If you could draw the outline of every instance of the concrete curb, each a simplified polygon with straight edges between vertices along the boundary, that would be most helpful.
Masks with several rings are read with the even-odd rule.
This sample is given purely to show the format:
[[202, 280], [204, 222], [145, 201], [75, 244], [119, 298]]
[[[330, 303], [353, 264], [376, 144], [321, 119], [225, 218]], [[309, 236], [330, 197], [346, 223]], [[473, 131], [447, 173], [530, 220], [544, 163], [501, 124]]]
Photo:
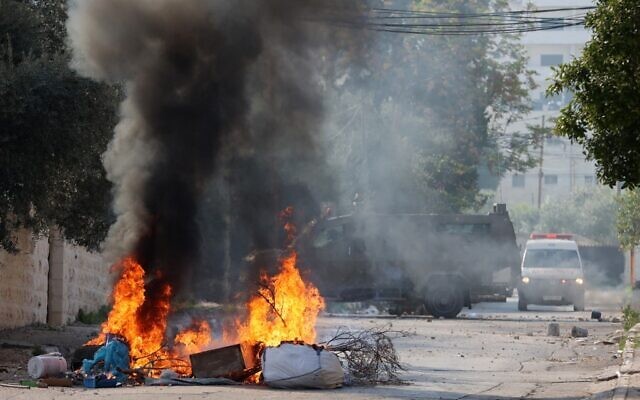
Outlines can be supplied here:
[[635, 372], [640, 369], [640, 360], [635, 360], [635, 348], [636, 338], [640, 330], [640, 324], [636, 324], [633, 328], [629, 330], [627, 336], [623, 353], [623, 361], [618, 373], [618, 380], [615, 387], [612, 398], [614, 400], [625, 400], [628, 394], [630, 385], [630, 377], [632, 372]]

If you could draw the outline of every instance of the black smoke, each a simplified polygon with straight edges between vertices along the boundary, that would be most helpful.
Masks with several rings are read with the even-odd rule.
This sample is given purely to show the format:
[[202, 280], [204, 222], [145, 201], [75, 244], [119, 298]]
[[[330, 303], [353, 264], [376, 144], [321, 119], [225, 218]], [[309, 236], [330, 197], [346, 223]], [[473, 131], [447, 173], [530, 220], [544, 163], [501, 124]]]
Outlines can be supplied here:
[[[226, 183], [236, 187], [234, 202], [241, 223], [259, 245], [268, 244], [268, 230], [260, 225], [281, 200], [274, 191], [309, 181], [322, 182], [323, 158], [315, 136], [322, 119], [322, 100], [314, 80], [314, 66], [321, 62], [318, 49], [323, 46], [318, 23], [308, 23], [309, 16], [315, 17], [327, 9], [327, 1], [271, 0], [84, 0], [71, 3], [68, 25], [76, 69], [85, 76], [124, 85], [127, 96], [120, 109], [120, 121], [104, 158], [104, 165], [114, 186], [114, 207], [117, 217], [104, 246], [104, 254], [113, 262], [133, 254], [154, 279], [147, 285], [150, 296], [167, 281], [176, 288], [200, 257], [201, 242], [197, 218], [200, 198], [209, 182], [226, 167]], [[297, 168], [287, 169], [293, 159]], [[308, 188], [304, 196], [312, 197]], [[332, 6], [333, 13], [340, 2]]]

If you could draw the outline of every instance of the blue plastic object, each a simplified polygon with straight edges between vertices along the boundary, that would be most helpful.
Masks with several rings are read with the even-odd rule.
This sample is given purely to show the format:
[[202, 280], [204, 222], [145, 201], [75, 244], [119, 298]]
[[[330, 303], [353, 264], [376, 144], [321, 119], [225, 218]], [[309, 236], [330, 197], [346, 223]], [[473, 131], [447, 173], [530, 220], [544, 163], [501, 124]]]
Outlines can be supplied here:
[[87, 388], [113, 388], [117, 387], [119, 383], [117, 379], [113, 378], [107, 380], [106, 376], [101, 374], [97, 376], [85, 378], [83, 381], [83, 386]]
[[[128, 370], [130, 365], [129, 350], [127, 345], [121, 341], [116, 339], [108, 339], [106, 344], [96, 351], [93, 360], [84, 359], [82, 368], [84, 373], [91, 375], [98, 373], [110, 373], [117, 379], [113, 380], [121, 383], [125, 381], [127, 376], [120, 371], [123, 370]], [[100, 361], [104, 361], [104, 366], [98, 371], [92, 370]], [[110, 379], [103, 378], [103, 380], [109, 381]]]

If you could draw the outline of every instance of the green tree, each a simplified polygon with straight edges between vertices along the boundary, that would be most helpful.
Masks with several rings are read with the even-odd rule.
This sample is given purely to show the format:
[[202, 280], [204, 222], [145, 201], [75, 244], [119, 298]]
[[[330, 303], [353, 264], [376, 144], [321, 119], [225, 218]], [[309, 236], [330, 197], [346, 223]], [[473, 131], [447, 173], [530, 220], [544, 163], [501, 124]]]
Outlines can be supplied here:
[[540, 218], [540, 210], [536, 207], [523, 203], [519, 203], [509, 207], [509, 214], [516, 234], [527, 235], [538, 230], [538, 226]]
[[22, 2], [11, 0], [2, 0], [0, 4], [0, 35], [3, 39], [0, 46], [0, 246], [9, 250], [15, 250], [10, 232], [20, 227], [29, 227], [36, 233], [45, 232], [50, 225], [58, 224], [66, 237], [86, 246], [96, 247], [104, 236], [109, 224], [110, 186], [105, 177], [100, 158], [111, 136], [115, 120], [115, 109], [119, 95], [116, 89], [80, 77], [68, 67], [69, 56], [63, 44], [59, 27], [64, 26], [64, 1]]
[[510, 211], [510, 215], [516, 232], [522, 234], [529, 234], [533, 232], [560, 232], [577, 234], [598, 242], [606, 244], [616, 243], [618, 238], [616, 230], [616, 216], [618, 212], [618, 205], [615, 194], [611, 189], [601, 187], [592, 189], [585, 189], [578, 191], [564, 201], [551, 201], [543, 203], [539, 210], [535, 207], [522, 204], [512, 207]]
[[[528, 91], [533, 85], [525, 54], [517, 36], [434, 36], [381, 33], [374, 36], [361, 53], [362, 70], [352, 67], [345, 73], [337, 75], [339, 82], [346, 81], [338, 91], [342, 101], [333, 101], [334, 113], [339, 116], [334, 130], [340, 133], [340, 148], [333, 153], [342, 156], [343, 175], [347, 177], [346, 195], [364, 191], [366, 201], [374, 208], [386, 212], [455, 212], [480, 208], [487, 200], [480, 187], [478, 170], [489, 171], [492, 176], [499, 176], [510, 170], [523, 170], [535, 165], [535, 158], [529, 156], [530, 133], [506, 135], [506, 125], [516, 121], [529, 110]], [[499, 11], [507, 8], [507, 1], [450, 1], [425, 0], [414, 2], [416, 10], [461, 13]]]
[[631, 249], [640, 244], [640, 192], [636, 190], [628, 190], [623, 192], [618, 201], [619, 208], [616, 220], [617, 233], [618, 239], [622, 247], [626, 249]]
[[636, 0], [597, 0], [595, 10], [587, 14], [585, 25], [594, 34], [580, 56], [568, 63], [560, 65], [554, 72], [553, 82], [547, 91], [550, 96], [566, 91], [573, 91], [573, 98], [567, 106], [562, 109], [556, 125], [556, 132], [569, 138], [584, 146], [587, 157], [595, 160], [599, 180], [611, 186], [622, 180], [624, 187], [632, 188], [640, 184], [640, 147], [637, 140], [640, 135], [640, 35], [640, 7]]

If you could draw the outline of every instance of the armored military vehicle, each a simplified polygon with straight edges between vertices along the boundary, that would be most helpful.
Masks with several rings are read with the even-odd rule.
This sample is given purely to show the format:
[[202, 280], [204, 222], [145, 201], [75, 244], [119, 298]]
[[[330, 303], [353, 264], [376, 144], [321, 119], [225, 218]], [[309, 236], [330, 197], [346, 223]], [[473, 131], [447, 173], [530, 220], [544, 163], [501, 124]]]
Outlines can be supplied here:
[[422, 312], [438, 317], [453, 318], [466, 306], [481, 300], [502, 300], [511, 295], [520, 278], [520, 253], [505, 204], [495, 204], [492, 212], [486, 215], [380, 214], [358, 212], [348, 215], [329, 218], [318, 223], [304, 240], [297, 245], [303, 267], [325, 297], [335, 301], [367, 301], [374, 300], [391, 302], [396, 312]]

